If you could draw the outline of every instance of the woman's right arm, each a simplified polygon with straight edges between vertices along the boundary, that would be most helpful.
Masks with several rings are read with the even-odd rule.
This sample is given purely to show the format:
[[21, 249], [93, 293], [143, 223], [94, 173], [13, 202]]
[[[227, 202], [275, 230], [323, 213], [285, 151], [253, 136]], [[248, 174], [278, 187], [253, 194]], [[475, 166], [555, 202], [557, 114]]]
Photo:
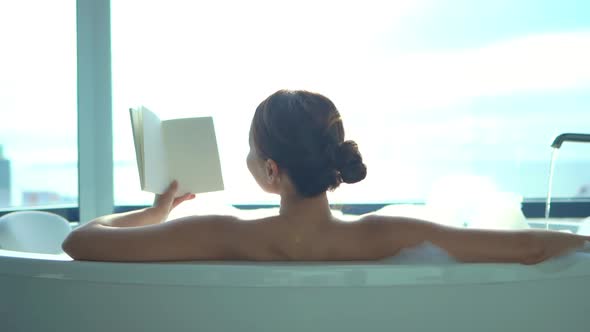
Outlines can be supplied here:
[[525, 264], [535, 264], [550, 258], [562, 255], [580, 248], [584, 246], [586, 240], [590, 240], [590, 237], [553, 231], [537, 230], [528, 229], [524, 230], [489, 230], [451, 227], [430, 222], [408, 218], [377, 216], [372, 216], [365, 220], [384, 234], [393, 245], [395, 251], [405, 248], [415, 246], [428, 241], [446, 251], [449, 255], [462, 262], [515, 262]]

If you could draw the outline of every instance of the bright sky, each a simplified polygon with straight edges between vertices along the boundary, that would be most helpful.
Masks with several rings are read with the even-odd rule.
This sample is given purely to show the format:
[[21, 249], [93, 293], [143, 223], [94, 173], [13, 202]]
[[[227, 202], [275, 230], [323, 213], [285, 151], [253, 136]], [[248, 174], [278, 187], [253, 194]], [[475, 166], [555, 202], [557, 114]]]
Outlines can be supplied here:
[[[511, 151], [507, 158], [544, 159], [545, 136], [564, 131], [588, 129], [581, 124], [590, 119], [585, 111], [590, 105], [587, 91], [590, 86], [590, 1], [505, 1], [440, 0], [366, 1], [152, 1], [128, 0], [112, 2], [115, 159], [131, 161], [134, 157], [127, 108], [141, 103], [160, 113], [164, 118], [205, 114], [216, 115], [223, 160], [227, 166], [224, 173], [230, 182], [253, 189], [245, 169], [236, 171], [234, 166], [246, 156], [248, 125], [256, 105], [269, 94], [280, 88], [303, 88], [324, 93], [336, 102], [343, 114], [349, 137], [358, 141], [376, 173], [385, 172], [392, 166], [382, 159], [383, 142], [395, 142], [418, 131], [431, 133], [420, 149], [438, 140], [506, 143], [493, 132], [515, 128], [531, 122], [539, 125], [539, 130], [529, 139], [543, 145]], [[0, 140], [8, 157], [23, 165], [51, 161], [58, 163], [76, 161], [75, 122], [75, 4], [74, 0], [53, 2], [27, 0], [0, 3], [0, 40], [4, 50], [0, 55], [0, 117]], [[558, 115], [546, 108], [550, 100], [569, 106]], [[389, 123], [397, 123], [391, 135], [377, 134], [375, 129]], [[414, 153], [392, 144], [392, 148], [411, 163]], [[541, 119], [524, 116], [532, 107], [544, 113]], [[483, 113], [487, 105], [499, 105], [501, 110]], [[440, 150], [435, 144], [431, 152], [419, 154], [436, 156]], [[498, 111], [513, 119], [503, 124]]]

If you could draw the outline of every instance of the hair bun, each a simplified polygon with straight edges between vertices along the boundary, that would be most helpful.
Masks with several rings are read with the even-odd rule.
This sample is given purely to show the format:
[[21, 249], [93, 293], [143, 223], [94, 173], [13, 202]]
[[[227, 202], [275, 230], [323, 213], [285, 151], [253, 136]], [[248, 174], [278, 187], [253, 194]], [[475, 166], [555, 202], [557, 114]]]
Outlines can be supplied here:
[[366, 177], [367, 171], [366, 165], [363, 163], [361, 154], [356, 143], [350, 139], [340, 144], [335, 157], [337, 169], [339, 170], [343, 182], [348, 183], [355, 183], [361, 181]]

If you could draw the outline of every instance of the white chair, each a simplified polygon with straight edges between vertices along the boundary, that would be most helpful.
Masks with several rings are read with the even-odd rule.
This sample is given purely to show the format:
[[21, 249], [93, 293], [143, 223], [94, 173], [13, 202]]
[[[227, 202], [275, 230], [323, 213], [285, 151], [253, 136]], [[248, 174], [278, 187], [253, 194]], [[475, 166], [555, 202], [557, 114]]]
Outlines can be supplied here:
[[64, 218], [58, 215], [52, 213], [37, 211], [20, 211], [10, 213], [0, 217], [0, 249], [28, 252], [51, 254], [59, 254], [63, 253], [61, 246], [63, 241], [71, 231], [71, 227], [68, 221]]

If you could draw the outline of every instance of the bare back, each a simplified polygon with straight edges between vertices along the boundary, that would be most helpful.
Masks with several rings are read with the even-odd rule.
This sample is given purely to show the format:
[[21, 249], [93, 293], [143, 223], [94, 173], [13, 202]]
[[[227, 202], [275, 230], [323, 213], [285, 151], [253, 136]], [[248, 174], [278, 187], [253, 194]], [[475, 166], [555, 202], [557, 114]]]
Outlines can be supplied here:
[[365, 217], [355, 221], [343, 221], [333, 217], [329, 220], [323, 220], [310, 227], [306, 227], [296, 223], [291, 223], [282, 216], [275, 216], [268, 218], [250, 221], [242, 228], [245, 232], [240, 245], [236, 250], [245, 254], [247, 259], [264, 260], [294, 260], [303, 261], [356, 260], [370, 260], [382, 258], [394, 255], [398, 250], [393, 249], [393, 244], [388, 242], [385, 236], [380, 236], [368, 224], [363, 222], [371, 217]]

